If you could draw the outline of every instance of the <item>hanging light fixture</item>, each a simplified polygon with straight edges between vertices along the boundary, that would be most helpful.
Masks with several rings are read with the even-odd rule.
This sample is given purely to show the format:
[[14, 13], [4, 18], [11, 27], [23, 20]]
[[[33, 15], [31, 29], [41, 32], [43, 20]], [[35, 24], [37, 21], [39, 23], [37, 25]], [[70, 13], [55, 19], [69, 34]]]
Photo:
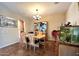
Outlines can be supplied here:
[[36, 15], [35, 15], [32, 17], [36, 20], [38, 20], [42, 17], [39, 15], [38, 9], [36, 9]]

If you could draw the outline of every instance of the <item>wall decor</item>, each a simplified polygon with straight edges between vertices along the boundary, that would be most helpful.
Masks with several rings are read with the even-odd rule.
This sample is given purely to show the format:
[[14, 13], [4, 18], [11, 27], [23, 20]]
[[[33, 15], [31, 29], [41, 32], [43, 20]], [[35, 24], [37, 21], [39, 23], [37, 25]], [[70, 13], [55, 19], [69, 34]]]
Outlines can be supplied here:
[[45, 21], [41, 22], [38, 22], [34, 24], [35, 29], [39, 30], [37, 31], [46, 32], [47, 30], [47, 22]]
[[16, 28], [17, 26], [17, 20], [14, 19], [9, 17], [4, 16], [0, 16], [0, 27], [9, 27]]

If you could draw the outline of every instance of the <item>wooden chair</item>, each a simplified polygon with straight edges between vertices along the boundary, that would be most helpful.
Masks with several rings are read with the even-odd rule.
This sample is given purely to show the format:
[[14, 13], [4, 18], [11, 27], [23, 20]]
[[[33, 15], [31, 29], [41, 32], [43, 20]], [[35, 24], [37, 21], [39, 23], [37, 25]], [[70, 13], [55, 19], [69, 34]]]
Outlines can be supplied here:
[[35, 43], [34, 37], [33, 39], [34, 34], [28, 34], [29, 42], [30, 49], [33, 45], [34, 51], [35, 53], [35, 48], [38, 47], [39, 49], [39, 43]]

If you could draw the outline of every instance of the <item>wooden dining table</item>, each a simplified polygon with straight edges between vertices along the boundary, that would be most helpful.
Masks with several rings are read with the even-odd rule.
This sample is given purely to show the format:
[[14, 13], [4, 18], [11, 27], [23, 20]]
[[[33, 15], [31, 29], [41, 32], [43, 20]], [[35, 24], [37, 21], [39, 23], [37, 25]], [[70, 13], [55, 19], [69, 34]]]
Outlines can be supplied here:
[[[45, 48], [45, 35], [36, 35], [38, 36], [33, 36], [34, 40], [38, 40], [39, 42], [39, 46], [41, 43], [44, 47]], [[39, 41], [42, 40], [40, 39], [44, 40], [44, 42]]]
[[45, 35], [34, 35], [33, 38], [40, 39], [45, 38]]

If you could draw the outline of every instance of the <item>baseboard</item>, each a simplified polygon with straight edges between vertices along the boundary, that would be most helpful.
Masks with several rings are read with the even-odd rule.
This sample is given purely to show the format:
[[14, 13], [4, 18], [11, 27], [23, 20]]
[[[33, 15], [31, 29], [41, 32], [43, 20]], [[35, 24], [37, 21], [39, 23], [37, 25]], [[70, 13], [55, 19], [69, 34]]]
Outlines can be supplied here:
[[7, 45], [1, 46], [0, 49], [3, 48], [10, 47], [8, 46], [14, 45], [20, 43], [18, 41]]

